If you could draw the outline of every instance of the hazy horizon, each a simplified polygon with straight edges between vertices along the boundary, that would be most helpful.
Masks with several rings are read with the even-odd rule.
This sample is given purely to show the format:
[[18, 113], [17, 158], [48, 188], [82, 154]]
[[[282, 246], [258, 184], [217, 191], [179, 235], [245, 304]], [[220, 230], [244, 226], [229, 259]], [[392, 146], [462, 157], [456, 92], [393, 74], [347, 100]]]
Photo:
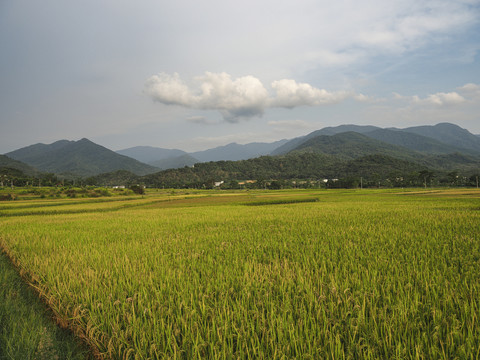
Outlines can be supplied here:
[[232, 3], [228, 1], [210, 0], [198, 3], [184, 0], [173, 2], [148, 0], [140, 3], [83, 1], [79, 3], [48, 0], [41, 3], [7, 0], [0, 3], [0, 42], [3, 46], [0, 61], [0, 154], [6, 153], [33, 144], [85, 138], [113, 150], [142, 146], [198, 151], [233, 143], [269, 142], [297, 137], [325, 127], [350, 124], [400, 128], [449, 122], [466, 129], [475, 135], [480, 133], [480, 0], [394, 1], [385, 2], [380, 0], [331, 2], [307, 0], [281, 3], [274, 1]]
[[[159, 148], [171, 150], [182, 150], [188, 153], [200, 152], [202, 151], [209, 150], [214, 148], [221, 147], [236, 143], [240, 145], [244, 145], [252, 143], [272, 143], [284, 140], [290, 140], [294, 138], [283, 138], [281, 139], [275, 140], [267, 142], [258, 141], [248, 142], [235, 142], [235, 141], [217, 145], [215, 146], [204, 148], [191, 150], [187, 150], [180, 148], [163, 148], [159, 146], [145, 145], [135, 145], [127, 147], [113, 148], [109, 148], [111, 150], [116, 151], [126, 150], [131, 148], [138, 147], [146, 147]], [[8, 152], [17, 150], [21, 148], [26, 147], [40, 143], [44, 144], [49, 145], [55, 142], [64, 140], [71, 141], [78, 141], [84, 138], [80, 138], [76, 139], [58, 139], [52, 142], [44, 143], [46, 142], [41, 142], [29, 144], [3, 153], [4, 154], [8, 153]], [[108, 147], [103, 144], [99, 143], [87, 138], [87, 139], [96, 143], [97, 144], [108, 148]], [[464, 129], [475, 135], [480, 136], [479, 134], [472, 133], [469, 129]], [[309, 134], [307, 133], [299, 135], [300, 137]], [[342, 125], [357, 125], [355, 124], [339, 124]], [[420, 123], [419, 126], [423, 126]], [[320, 129], [316, 129], [315, 131]]]

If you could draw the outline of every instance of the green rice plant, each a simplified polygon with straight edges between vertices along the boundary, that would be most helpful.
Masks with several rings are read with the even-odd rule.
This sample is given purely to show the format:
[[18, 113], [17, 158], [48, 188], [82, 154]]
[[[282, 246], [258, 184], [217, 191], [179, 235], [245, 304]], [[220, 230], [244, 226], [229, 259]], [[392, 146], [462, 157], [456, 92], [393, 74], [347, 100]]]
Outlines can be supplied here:
[[[444, 192], [403, 195], [405, 191], [329, 191], [241, 192], [234, 193], [206, 192], [197, 195], [147, 193], [146, 198], [133, 200], [137, 204], [107, 212], [99, 203], [71, 205], [72, 213], [1, 217], [0, 243], [53, 310], [106, 359], [158, 358], [162, 359], [229, 358], [376, 359], [380, 358], [405, 359], [450, 358], [473, 359], [480, 357], [480, 282], [479, 195], [473, 190], [458, 193]], [[275, 206], [245, 206], [248, 201], [277, 202]], [[297, 199], [320, 199], [314, 202], [288, 202]]]

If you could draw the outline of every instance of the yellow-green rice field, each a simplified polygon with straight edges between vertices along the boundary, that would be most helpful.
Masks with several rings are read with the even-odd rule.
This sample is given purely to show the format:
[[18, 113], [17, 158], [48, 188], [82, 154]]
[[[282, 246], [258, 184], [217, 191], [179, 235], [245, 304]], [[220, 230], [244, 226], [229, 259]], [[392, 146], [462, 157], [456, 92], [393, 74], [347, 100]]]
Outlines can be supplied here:
[[466, 190], [321, 190], [228, 192], [214, 191], [180, 192], [151, 191], [142, 197], [79, 199], [43, 199], [0, 202], [0, 245], [26, 279], [30, 281], [64, 324], [86, 340], [97, 357], [108, 359], [475, 359], [480, 357], [480, 194], [477, 189]]

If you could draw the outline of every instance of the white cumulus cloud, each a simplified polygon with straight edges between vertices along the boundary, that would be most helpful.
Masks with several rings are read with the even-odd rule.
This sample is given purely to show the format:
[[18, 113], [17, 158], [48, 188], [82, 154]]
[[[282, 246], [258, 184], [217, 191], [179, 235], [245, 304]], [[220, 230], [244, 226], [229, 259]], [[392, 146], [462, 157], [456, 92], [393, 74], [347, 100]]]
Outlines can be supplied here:
[[467, 98], [470, 100], [474, 101], [478, 101], [480, 98], [480, 85], [479, 85], [472, 83], [468, 83], [456, 89]]
[[156, 101], [170, 105], [177, 105], [189, 107], [193, 104], [193, 96], [188, 87], [180, 78], [178, 72], [172, 75], [161, 73], [157, 75], [154, 75], [147, 80], [145, 84], [145, 92]]
[[[243, 118], [249, 118], [262, 115], [265, 109], [273, 107], [290, 108], [301, 106], [314, 106], [335, 104], [355, 95], [354, 93], [345, 91], [332, 92], [314, 87], [307, 83], [299, 83], [291, 79], [284, 79], [272, 82], [271, 87], [273, 95], [271, 95], [259, 79], [250, 75], [234, 79], [227, 73], [217, 73], [207, 72], [203, 75], [195, 77], [192, 85], [187, 85], [176, 72], [172, 75], [163, 73], [150, 77], [145, 84], [145, 93], [155, 101], [168, 105], [176, 105], [189, 108], [205, 110], [216, 110], [220, 112], [225, 120], [229, 122], [236, 122]], [[360, 94], [358, 100], [365, 101], [364, 96]]]
[[201, 91], [200, 95], [195, 97], [196, 102], [195, 106], [201, 109], [212, 110], [219, 110], [227, 121], [235, 121], [237, 118], [258, 116], [262, 114], [268, 98], [268, 92], [260, 81], [256, 78], [252, 76], [245, 76], [233, 80], [229, 74], [225, 73], [212, 73], [208, 72], [203, 76], [198, 77], [195, 79], [201, 83]]
[[279, 107], [292, 108], [305, 105], [307, 106], [326, 105], [340, 102], [345, 99], [350, 95], [348, 92], [328, 92], [327, 90], [315, 88], [309, 84], [305, 83], [298, 83], [294, 80], [290, 79], [284, 79], [282, 80], [274, 81], [271, 86], [275, 90], [276, 95], [272, 100], [272, 107]]
[[449, 106], [458, 105], [463, 103], [467, 101], [463, 96], [456, 92], [447, 92], [449, 93], [441, 92], [437, 92], [439, 93], [431, 94], [423, 98], [422, 98], [417, 95], [409, 96], [404, 96], [398, 93], [394, 93], [394, 99], [406, 101], [413, 105], [428, 106]]
[[424, 104], [440, 106], [457, 105], [462, 103], [466, 101], [465, 98], [460, 95], [456, 92], [452, 92], [446, 93], [440, 92], [438, 93], [429, 95], [428, 97], [422, 99], [417, 96], [413, 96], [413, 101], [414, 103], [423, 105]]
[[208, 110], [219, 110], [226, 121], [235, 122], [240, 118], [246, 118], [262, 115], [268, 99], [268, 93], [261, 82], [256, 78], [252, 76], [244, 76], [233, 80], [228, 73], [216, 73], [206, 72], [203, 76], [199, 76], [194, 79], [199, 86], [192, 88], [188, 86], [182, 81], [177, 73], [171, 75], [163, 73], [151, 77], [146, 81], [145, 88], [145, 92], [154, 100], [161, 103], [169, 105], [177, 105], [189, 108]]
[[460, 87], [458, 87], [459, 92], [460, 91], [469, 92], [476, 92], [480, 91], [480, 86], [476, 84], [472, 83], [468, 83]]

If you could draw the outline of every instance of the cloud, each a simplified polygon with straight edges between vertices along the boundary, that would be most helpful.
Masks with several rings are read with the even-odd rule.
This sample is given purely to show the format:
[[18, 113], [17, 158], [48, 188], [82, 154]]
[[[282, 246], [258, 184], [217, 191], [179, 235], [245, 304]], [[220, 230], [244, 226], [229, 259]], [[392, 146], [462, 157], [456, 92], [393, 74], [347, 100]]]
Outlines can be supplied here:
[[476, 84], [472, 83], [468, 83], [462, 86], [457, 88], [458, 90], [463, 91], [469, 93], [476, 92], [480, 91], [480, 86]]
[[431, 94], [424, 98], [420, 98], [418, 95], [410, 96], [404, 96], [394, 92], [394, 99], [399, 100], [405, 100], [413, 105], [421, 105], [444, 106], [449, 106], [458, 105], [463, 103], [467, 101], [465, 98], [456, 92], [451, 92], [447, 93], [439, 92], [435, 94]]
[[[216, 110], [220, 112], [225, 120], [229, 122], [236, 122], [240, 120], [263, 115], [265, 109], [274, 107], [287, 108], [292, 108], [300, 106], [316, 106], [334, 104], [342, 101], [355, 94], [346, 91], [330, 92], [324, 89], [318, 89], [306, 83], [299, 83], [291, 79], [284, 79], [272, 82], [271, 87], [275, 95], [271, 96], [259, 79], [249, 75], [234, 79], [227, 73], [215, 73], [207, 72], [202, 76], [194, 77], [194, 84], [190, 86], [180, 79], [177, 73], [171, 75], [163, 73], [150, 77], [145, 84], [144, 92], [155, 101], [168, 105], [176, 105], [189, 108], [204, 110]], [[195, 117], [192, 122], [202, 122], [204, 121]], [[360, 95], [359, 101], [364, 101], [364, 95]]]
[[457, 90], [470, 100], [479, 100], [480, 98], [480, 86], [476, 84], [472, 83], [468, 83], [458, 88], [457, 89]]
[[220, 122], [213, 120], [212, 120], [204, 116], [193, 116], [186, 118], [187, 121], [192, 123], [208, 125], [218, 124]]
[[208, 110], [219, 110], [222, 114], [225, 120], [232, 122], [236, 122], [238, 118], [258, 116], [262, 115], [268, 98], [268, 93], [261, 82], [256, 78], [252, 76], [245, 76], [233, 80], [229, 74], [225, 73], [214, 73], [206, 72], [204, 76], [197, 77], [196, 80], [201, 82], [201, 94], [196, 99], [197, 103], [196, 107]]
[[423, 105], [424, 104], [429, 105], [442, 106], [457, 105], [462, 103], [466, 101], [464, 97], [463, 97], [456, 92], [445, 93], [441, 92], [440, 93], [432, 94], [427, 97], [422, 99], [417, 96], [413, 96], [413, 102], [417, 104]]
[[161, 103], [169, 105], [177, 105], [189, 108], [208, 110], [219, 110], [226, 121], [235, 122], [242, 118], [248, 118], [262, 115], [268, 99], [268, 93], [261, 82], [256, 78], [252, 76], [245, 76], [233, 80], [229, 74], [225, 73], [216, 73], [206, 72], [205, 75], [196, 77], [195, 82], [200, 84], [197, 88], [193, 90], [182, 81], [177, 73], [170, 75], [163, 73], [150, 77], [145, 84], [145, 92], [154, 100]]
[[452, 1], [448, 0], [424, 1], [409, 0], [400, 2], [389, 2], [387, 7], [370, 1], [372, 6], [377, 6], [377, 10], [372, 8], [364, 20], [363, 27], [356, 27], [357, 34], [353, 34], [350, 46], [356, 46], [381, 53], [401, 53], [415, 49], [437, 38], [444, 38], [479, 21], [476, 17], [478, 13], [467, 1]]
[[193, 102], [193, 96], [188, 87], [180, 78], [178, 72], [172, 75], [161, 73], [157, 75], [154, 75], [147, 80], [145, 84], [145, 92], [149, 95], [156, 101], [169, 105], [177, 105], [189, 107]]
[[452, 92], [448, 93], [438, 92], [440, 93], [433, 94], [423, 99], [422, 99], [417, 96], [413, 96], [413, 102], [419, 104], [425, 104], [438, 106], [442, 106], [457, 105], [462, 103], [466, 101], [465, 98], [460, 95], [456, 92]]
[[356, 94], [352, 97], [357, 101], [363, 103], [377, 103], [385, 101], [385, 99], [383, 98], [379, 98], [370, 96], [360, 93]]
[[361, 49], [337, 49], [333, 50], [325, 48], [323, 49], [317, 49], [314, 51], [305, 54], [305, 60], [316, 64], [320, 64], [324, 66], [331, 67], [333, 66], [338, 67], [346, 67], [358, 62], [366, 57], [367, 53]]
[[276, 96], [271, 100], [272, 107], [279, 107], [292, 108], [300, 106], [313, 106], [333, 104], [340, 102], [348, 97], [351, 94], [347, 92], [329, 92], [324, 89], [313, 88], [310, 84], [304, 83], [298, 83], [294, 80], [290, 79], [284, 79], [282, 80], [272, 82], [272, 88], [276, 91]]

